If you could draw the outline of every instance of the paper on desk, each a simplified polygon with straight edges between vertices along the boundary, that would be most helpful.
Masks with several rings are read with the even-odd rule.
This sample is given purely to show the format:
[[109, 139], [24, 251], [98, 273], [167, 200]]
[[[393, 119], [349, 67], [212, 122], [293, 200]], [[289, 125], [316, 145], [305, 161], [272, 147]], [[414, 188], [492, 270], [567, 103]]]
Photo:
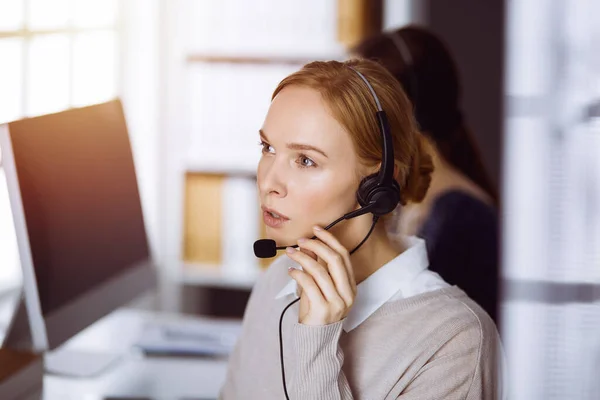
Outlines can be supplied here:
[[148, 354], [190, 355], [207, 356], [226, 356], [230, 354], [233, 349], [241, 330], [240, 325], [211, 327], [208, 325], [199, 326], [194, 324], [178, 324], [174, 326], [156, 324], [147, 326], [135, 345]]

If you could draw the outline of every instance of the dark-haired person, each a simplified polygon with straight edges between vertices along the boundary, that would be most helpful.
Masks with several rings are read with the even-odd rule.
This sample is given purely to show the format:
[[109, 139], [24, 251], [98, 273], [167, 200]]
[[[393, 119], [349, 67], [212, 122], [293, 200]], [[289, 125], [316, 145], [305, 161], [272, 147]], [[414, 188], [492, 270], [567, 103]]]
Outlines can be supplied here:
[[437, 272], [449, 283], [460, 287], [486, 310], [497, 323], [497, 309], [499, 262], [499, 224], [497, 210], [497, 193], [483, 165], [478, 147], [468, 127], [460, 107], [461, 86], [455, 62], [443, 41], [425, 28], [409, 26], [393, 31], [379, 34], [366, 40], [353, 49], [354, 55], [379, 62], [400, 82], [413, 104], [417, 121], [425, 139], [428, 152], [432, 155], [434, 170], [430, 187], [423, 201], [408, 203], [400, 209], [397, 226], [392, 227], [401, 235], [416, 235], [426, 240], [431, 270]]

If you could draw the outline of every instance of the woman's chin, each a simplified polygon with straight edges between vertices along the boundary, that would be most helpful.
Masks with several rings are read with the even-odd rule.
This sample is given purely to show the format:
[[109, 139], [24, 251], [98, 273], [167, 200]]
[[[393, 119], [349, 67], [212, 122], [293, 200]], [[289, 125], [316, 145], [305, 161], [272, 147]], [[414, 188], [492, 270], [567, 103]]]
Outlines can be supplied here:
[[276, 241], [277, 246], [287, 246], [296, 244], [298, 237], [294, 236], [292, 232], [286, 232], [280, 229], [272, 229], [268, 227], [266, 229], [266, 238]]
[[274, 240], [276, 242], [277, 246], [281, 246], [289, 244], [288, 243], [285, 236], [280, 233], [282, 232], [269, 232], [269, 229], [267, 228], [265, 237], [268, 239]]

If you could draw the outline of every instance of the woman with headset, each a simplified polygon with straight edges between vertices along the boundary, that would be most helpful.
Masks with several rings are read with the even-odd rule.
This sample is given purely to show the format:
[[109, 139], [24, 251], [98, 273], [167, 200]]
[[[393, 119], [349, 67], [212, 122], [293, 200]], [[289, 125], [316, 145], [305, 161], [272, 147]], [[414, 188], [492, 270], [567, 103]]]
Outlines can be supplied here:
[[434, 170], [429, 191], [421, 202], [411, 202], [400, 208], [398, 223], [393, 229], [402, 234], [414, 234], [426, 240], [430, 262], [430, 269], [440, 274], [447, 282], [457, 285], [485, 309], [497, 323], [498, 274], [499, 269], [497, 194], [482, 162], [479, 149], [463, 117], [460, 107], [460, 82], [455, 64], [445, 45], [437, 36], [423, 28], [410, 26], [369, 38], [355, 48], [352, 52], [361, 57], [378, 61], [401, 83], [414, 107], [418, 125], [424, 136], [426, 148], [433, 157]]
[[433, 399], [497, 399], [503, 390], [496, 366], [501, 357], [497, 331], [491, 318], [458, 287], [450, 285], [429, 269], [424, 240], [414, 237], [390, 238], [384, 223], [398, 203], [421, 202], [429, 187], [432, 164], [412, 115], [412, 108], [399, 83], [382, 66], [367, 60], [312, 62], [284, 79], [274, 91], [271, 104], [259, 134], [262, 154], [257, 173], [257, 183], [268, 236], [273, 242], [257, 241], [254, 252], [260, 256], [273, 256], [276, 244], [287, 253], [273, 262], [254, 287], [246, 309], [241, 336], [230, 359], [226, 381], [220, 399]]

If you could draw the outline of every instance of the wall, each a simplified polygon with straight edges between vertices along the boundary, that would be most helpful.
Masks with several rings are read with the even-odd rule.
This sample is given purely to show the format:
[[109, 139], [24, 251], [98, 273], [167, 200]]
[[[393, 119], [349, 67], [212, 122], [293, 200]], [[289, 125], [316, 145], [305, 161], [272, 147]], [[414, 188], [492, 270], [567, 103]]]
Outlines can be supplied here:
[[445, 40], [456, 59], [463, 84], [463, 110], [467, 121], [481, 147], [485, 164], [494, 182], [500, 182], [502, 140], [504, 56], [504, 35], [505, 29], [504, 14], [505, 0], [490, 0], [486, 1], [470, 0], [437, 1], [428, 0], [421, 9], [428, 26]]

